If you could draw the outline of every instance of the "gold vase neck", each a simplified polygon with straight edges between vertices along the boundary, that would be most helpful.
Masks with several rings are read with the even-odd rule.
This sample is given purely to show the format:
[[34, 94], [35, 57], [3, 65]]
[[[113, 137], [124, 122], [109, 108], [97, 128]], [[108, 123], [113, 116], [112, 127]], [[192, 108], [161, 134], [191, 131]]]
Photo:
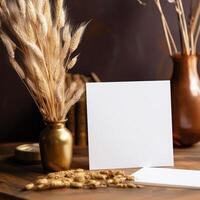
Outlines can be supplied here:
[[64, 121], [53, 122], [49, 121], [45, 121], [46, 126], [53, 128], [64, 128], [67, 120], [62, 120]]

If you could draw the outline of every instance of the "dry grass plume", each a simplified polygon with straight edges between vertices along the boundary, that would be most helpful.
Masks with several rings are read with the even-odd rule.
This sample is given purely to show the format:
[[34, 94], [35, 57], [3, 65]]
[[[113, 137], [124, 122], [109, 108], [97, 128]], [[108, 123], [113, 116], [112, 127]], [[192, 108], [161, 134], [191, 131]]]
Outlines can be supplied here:
[[68, 70], [74, 67], [78, 59], [78, 55], [72, 57], [72, 55], [78, 47], [87, 24], [83, 23], [77, 28], [75, 30], [69, 22], [66, 11], [63, 6], [63, 0], [56, 0], [54, 13], [52, 12], [50, 0], [14, 0], [10, 1], [4, 0], [0, 0], [0, 19], [1, 23], [0, 32], [0, 37], [6, 48], [8, 53], [9, 60], [13, 68], [17, 73], [29, 91], [40, 111], [45, 121], [58, 121], [65, 120], [67, 113], [72, 105], [78, 101], [84, 91], [84, 86], [83, 81], [72, 80], [68, 74]]
[[[187, 55], [193, 55], [197, 54], [197, 45], [199, 37], [200, 31], [200, 0], [195, 0], [197, 1], [190, 0], [190, 7], [191, 7], [189, 16], [186, 15], [186, 10], [184, 7], [182, 0], [168, 0], [168, 2], [172, 4], [177, 15], [180, 39], [180, 44], [181, 48], [179, 51], [177, 47], [178, 45], [173, 36], [166, 17], [164, 13], [162, 5], [160, 0], [154, 0], [154, 2], [159, 11], [163, 28], [165, 37], [167, 42], [169, 53], [171, 55], [179, 53]], [[137, 0], [140, 4], [145, 5], [147, 3], [143, 0]]]

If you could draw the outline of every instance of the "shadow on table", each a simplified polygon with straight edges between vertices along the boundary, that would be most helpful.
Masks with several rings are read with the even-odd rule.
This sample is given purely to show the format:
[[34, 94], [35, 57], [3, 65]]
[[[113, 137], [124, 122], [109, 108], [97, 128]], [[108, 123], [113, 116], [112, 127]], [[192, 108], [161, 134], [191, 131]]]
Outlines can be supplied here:
[[[12, 156], [10, 157], [5, 158], [2, 160], [0, 160], [0, 172], [16, 175], [17, 174], [18, 176], [23, 175], [30, 173], [35, 173], [39, 175], [41, 175], [41, 173], [44, 173], [40, 162], [29, 164], [22, 162], [18, 161]], [[72, 169], [78, 168], [89, 169], [89, 162], [88, 157], [82, 156], [73, 157], [73, 160], [71, 166]]]
[[20, 198], [7, 194], [0, 192], [0, 200], [27, 200], [24, 198]]
[[5, 158], [2, 160], [0, 160], [0, 172], [2, 172], [17, 175], [23, 174], [31, 172], [32, 173], [41, 173], [43, 172], [42, 167], [39, 163], [32, 165], [34, 164], [27, 164], [16, 161], [14, 157], [12, 156], [10, 157]]

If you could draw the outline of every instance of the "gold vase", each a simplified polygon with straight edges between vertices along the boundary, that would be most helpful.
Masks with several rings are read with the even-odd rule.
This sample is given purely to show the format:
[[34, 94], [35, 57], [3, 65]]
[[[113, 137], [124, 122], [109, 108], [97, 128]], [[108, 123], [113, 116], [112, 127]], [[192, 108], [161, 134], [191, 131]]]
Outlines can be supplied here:
[[60, 171], [69, 169], [71, 163], [72, 155], [73, 142], [71, 133], [65, 126], [65, 122], [67, 121], [61, 121], [59, 122], [46, 122], [46, 128], [41, 132], [40, 139], [40, 147], [41, 159], [44, 171], [48, 172], [53, 171]]
[[196, 55], [185, 55], [177, 54], [172, 57], [174, 66], [173, 73], [171, 81], [172, 105], [173, 132], [174, 145], [179, 147], [190, 146], [200, 141], [200, 82], [198, 72], [197, 70], [198, 58]]

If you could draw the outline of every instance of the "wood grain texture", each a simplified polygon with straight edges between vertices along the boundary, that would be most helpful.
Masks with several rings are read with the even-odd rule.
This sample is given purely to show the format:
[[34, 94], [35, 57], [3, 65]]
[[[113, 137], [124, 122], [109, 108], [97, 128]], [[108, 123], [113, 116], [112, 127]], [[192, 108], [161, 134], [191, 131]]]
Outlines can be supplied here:
[[[172, 199], [181, 200], [194, 200], [200, 198], [200, 190], [185, 189], [181, 189], [158, 187], [146, 187], [139, 189], [119, 189], [111, 188], [92, 190], [60, 189], [48, 191], [38, 192], [22, 191], [23, 186], [33, 180], [38, 176], [42, 174], [42, 169], [40, 165], [25, 165], [18, 163], [14, 160], [13, 155], [14, 149], [17, 144], [2, 144], [0, 147], [0, 200], [13, 199], [48, 200], [62, 200], [66, 199], [71, 200], [77, 200], [81, 199], [90, 200], [104, 200], [112, 198], [116, 200], [128, 200], [135, 199], [139, 200], [148, 199], [156, 200], [160, 199], [165, 200], [174, 200]], [[191, 148], [183, 149], [175, 149], [175, 168], [192, 169], [200, 169], [200, 144], [199, 144]], [[81, 148], [74, 148], [74, 157], [72, 165], [72, 168], [81, 168], [88, 169], [88, 162], [87, 149]], [[129, 174], [135, 171], [137, 169], [128, 169], [125, 171]]]

